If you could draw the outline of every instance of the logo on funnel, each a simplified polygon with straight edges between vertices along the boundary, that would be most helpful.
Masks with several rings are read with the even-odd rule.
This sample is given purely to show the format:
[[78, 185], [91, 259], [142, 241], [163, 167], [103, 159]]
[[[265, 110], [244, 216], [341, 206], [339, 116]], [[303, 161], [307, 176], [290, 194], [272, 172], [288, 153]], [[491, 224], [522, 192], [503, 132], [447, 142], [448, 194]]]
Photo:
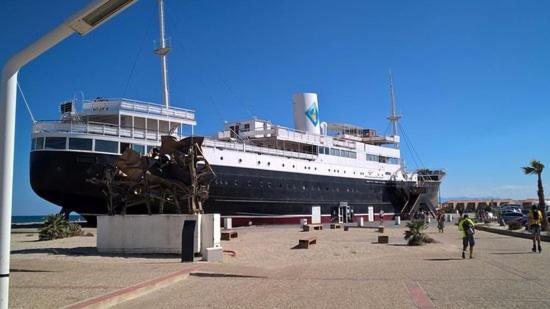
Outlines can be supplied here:
[[319, 122], [318, 116], [318, 112], [317, 103], [315, 102], [313, 102], [309, 108], [305, 111], [305, 114], [310, 121], [311, 121], [314, 126], [317, 126]]

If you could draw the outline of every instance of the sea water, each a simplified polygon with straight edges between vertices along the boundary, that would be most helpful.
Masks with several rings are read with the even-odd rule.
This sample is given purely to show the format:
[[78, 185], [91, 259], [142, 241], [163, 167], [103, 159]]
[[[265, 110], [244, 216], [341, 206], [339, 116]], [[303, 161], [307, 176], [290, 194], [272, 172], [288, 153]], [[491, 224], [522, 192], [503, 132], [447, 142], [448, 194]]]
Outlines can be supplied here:
[[[12, 224], [22, 224], [39, 223], [43, 223], [46, 217], [45, 215], [41, 216], [12, 216]], [[69, 219], [71, 222], [78, 221], [85, 221], [85, 219], [79, 215], [71, 215], [70, 214]]]

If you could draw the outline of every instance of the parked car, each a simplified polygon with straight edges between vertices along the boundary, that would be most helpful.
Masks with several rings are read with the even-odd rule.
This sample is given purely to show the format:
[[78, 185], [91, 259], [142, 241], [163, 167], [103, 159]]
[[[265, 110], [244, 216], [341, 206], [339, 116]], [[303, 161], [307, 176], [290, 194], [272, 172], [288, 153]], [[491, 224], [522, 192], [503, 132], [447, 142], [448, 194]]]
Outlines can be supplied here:
[[527, 229], [529, 229], [529, 220], [527, 216], [522, 216], [524, 217], [520, 217], [513, 219], [507, 222], [509, 223], [514, 221], [519, 223], [519, 224]]
[[508, 205], [504, 205], [500, 206], [500, 211], [504, 213], [507, 212], [511, 212], [522, 213], [524, 209], [521, 205], [516, 205], [506, 204]]
[[506, 224], [510, 222], [511, 221], [520, 219], [525, 218], [527, 218], [527, 216], [526, 216], [520, 212], [513, 212], [509, 211], [511, 212], [503, 212], [501, 215], [502, 218]]

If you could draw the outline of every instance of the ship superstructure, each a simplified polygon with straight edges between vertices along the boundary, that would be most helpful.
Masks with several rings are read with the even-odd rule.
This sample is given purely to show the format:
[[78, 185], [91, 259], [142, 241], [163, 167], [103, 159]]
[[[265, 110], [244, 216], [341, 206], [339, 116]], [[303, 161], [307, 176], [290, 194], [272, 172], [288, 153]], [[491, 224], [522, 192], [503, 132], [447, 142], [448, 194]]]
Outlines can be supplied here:
[[[353, 216], [366, 216], [369, 209], [377, 213], [382, 210], [389, 215], [395, 214], [410, 215], [421, 209], [432, 211], [437, 207], [439, 186], [445, 172], [424, 169], [416, 172], [406, 172], [399, 147], [400, 139], [397, 133], [397, 116], [392, 81], [390, 81], [392, 111], [389, 119], [393, 129], [389, 136], [380, 135], [374, 130], [353, 125], [320, 122], [319, 105], [316, 93], [298, 93], [293, 96], [294, 129], [256, 118], [225, 124], [223, 129], [215, 135], [204, 139], [202, 149], [216, 176], [210, 187], [210, 194], [204, 205], [205, 211], [233, 217], [235, 225], [255, 223], [296, 223], [302, 218], [311, 216], [311, 206], [321, 206], [322, 218], [326, 222], [343, 213], [346, 220], [353, 220]], [[162, 135], [172, 135], [180, 139], [193, 134], [196, 123], [194, 111], [171, 106], [169, 102], [166, 58], [170, 48], [164, 33], [163, 0], [159, 0], [161, 42], [155, 52], [161, 59], [163, 105], [126, 99], [99, 98], [82, 102], [82, 110], [77, 112], [75, 100], [62, 103], [60, 120], [33, 123], [30, 169], [31, 188], [41, 197], [63, 208], [64, 212], [76, 211], [92, 222], [96, 215], [108, 213], [104, 192], [89, 179], [101, 176], [102, 171], [129, 147], [144, 156], [160, 144]], [[136, 207], [133, 212], [146, 213], [145, 208]]]

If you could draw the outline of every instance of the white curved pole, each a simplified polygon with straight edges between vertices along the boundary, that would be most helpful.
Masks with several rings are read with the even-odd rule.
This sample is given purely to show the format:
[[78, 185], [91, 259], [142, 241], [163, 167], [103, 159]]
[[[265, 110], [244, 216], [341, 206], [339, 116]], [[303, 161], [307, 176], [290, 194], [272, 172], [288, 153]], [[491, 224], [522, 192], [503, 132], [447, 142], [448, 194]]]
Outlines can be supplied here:
[[137, 0], [122, 1], [118, 0], [95, 0], [73, 15], [62, 24], [38, 40], [11, 57], [3, 67], [0, 85], [0, 309], [8, 309], [10, 252], [13, 180], [15, 127], [17, 82], [18, 71], [30, 61], [57, 44], [75, 32], [83, 35], [96, 28], [104, 22], [137, 1]]

